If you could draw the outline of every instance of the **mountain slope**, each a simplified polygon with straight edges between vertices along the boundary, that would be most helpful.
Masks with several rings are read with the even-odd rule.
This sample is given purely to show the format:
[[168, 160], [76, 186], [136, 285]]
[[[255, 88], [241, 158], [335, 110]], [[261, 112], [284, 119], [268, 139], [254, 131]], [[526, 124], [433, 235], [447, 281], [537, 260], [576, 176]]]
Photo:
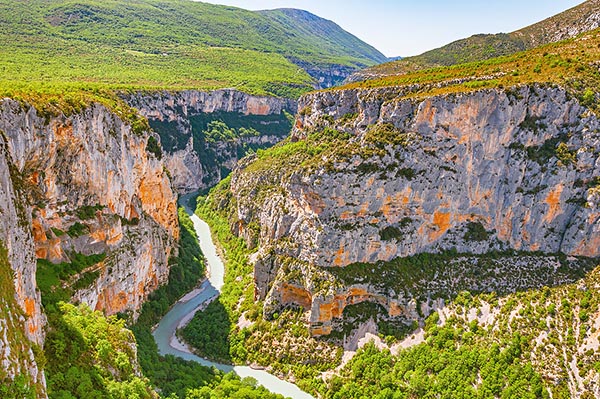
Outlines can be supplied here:
[[600, 0], [588, 0], [580, 5], [537, 23], [511, 33], [487, 34], [480, 34], [456, 41], [437, 49], [431, 50], [417, 56], [405, 58], [399, 61], [378, 65], [356, 73], [347, 80], [351, 82], [391, 75], [400, 74], [416, 70], [439, 66], [446, 66], [469, 62], [485, 60], [522, 51], [546, 44], [570, 38], [584, 32], [600, 27]]
[[[387, 61], [386, 57], [376, 49], [350, 34], [331, 21], [319, 17], [303, 10], [291, 9], [277, 9], [258, 12], [283, 28], [287, 37], [293, 39], [286, 43], [286, 57], [304, 68], [312, 76], [317, 78], [321, 86], [329, 87], [341, 82], [355, 67], [363, 67], [374, 62], [379, 63]], [[304, 48], [310, 48], [318, 44], [319, 52], [325, 55], [314, 53], [310, 55], [316, 59], [313, 63], [305, 61], [306, 55], [294, 54], [289, 50], [295, 50], [300, 46]]]
[[[15, 86], [12, 82], [76, 83], [87, 87], [96, 85], [115, 87], [153, 88], [158, 87], [207, 89], [235, 87], [254, 93], [296, 96], [309, 89], [312, 83], [308, 75], [288, 60], [292, 60], [312, 68], [329, 68], [340, 65], [351, 70], [381, 61], [383, 56], [332, 23], [306, 13], [308, 17], [296, 20], [293, 31], [275, 16], [278, 12], [264, 14], [231, 7], [220, 6], [184, 0], [136, 0], [131, 2], [86, 0], [76, 2], [37, 0], [28, 2], [1, 0], [0, 5], [0, 63], [3, 71], [2, 86]], [[344, 38], [350, 45], [336, 45], [326, 37], [329, 32], [335, 32], [336, 38]]]
[[[321, 18], [306, 11], [295, 9], [276, 9], [272, 10], [259, 11], [259, 13], [276, 22], [295, 40], [301, 40], [304, 47], [313, 46], [318, 48], [320, 53], [343, 59], [353, 60], [365, 63], [386, 61], [386, 57], [376, 49], [350, 34], [331, 21]], [[287, 52], [294, 48], [292, 43], [285, 42], [284, 46]], [[277, 37], [277, 41], [282, 40]]]

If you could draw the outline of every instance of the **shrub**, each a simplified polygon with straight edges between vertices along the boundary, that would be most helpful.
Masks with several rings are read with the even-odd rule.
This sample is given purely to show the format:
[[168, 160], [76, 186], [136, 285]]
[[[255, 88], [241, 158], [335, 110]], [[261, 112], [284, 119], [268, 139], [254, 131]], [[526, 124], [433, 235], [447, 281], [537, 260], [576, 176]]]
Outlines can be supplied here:
[[161, 160], [162, 158], [162, 150], [160, 145], [158, 141], [155, 137], [151, 136], [148, 139], [146, 149], [147, 152], [154, 155], [156, 159]]
[[465, 241], [473, 241], [478, 242], [485, 241], [489, 239], [489, 234], [486, 230], [484, 226], [479, 222], [469, 222], [466, 226], [466, 231], [464, 237]]

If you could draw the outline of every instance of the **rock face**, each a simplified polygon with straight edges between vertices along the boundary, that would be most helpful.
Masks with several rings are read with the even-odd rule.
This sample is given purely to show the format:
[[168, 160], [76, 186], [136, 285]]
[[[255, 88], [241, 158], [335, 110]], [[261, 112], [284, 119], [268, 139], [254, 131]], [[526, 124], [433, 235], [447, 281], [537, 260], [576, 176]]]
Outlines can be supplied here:
[[36, 289], [35, 273], [36, 269], [35, 247], [29, 227], [31, 218], [27, 212], [25, 199], [19, 189], [15, 187], [14, 180], [20, 181], [18, 172], [8, 151], [7, 140], [5, 134], [0, 134], [0, 216], [0, 281], [1, 292], [0, 297], [0, 316], [0, 383], [7, 384], [18, 376], [28, 376], [29, 386], [35, 387], [39, 397], [46, 397], [43, 371], [39, 369], [32, 349], [33, 345], [42, 345], [44, 337], [43, 327], [46, 319], [41, 311], [41, 302], [39, 293]]
[[[72, 116], [41, 117], [34, 108], [6, 99], [0, 103], [0, 128], [7, 140], [7, 153], [21, 177], [20, 183], [32, 206], [24, 209], [31, 212], [31, 225], [26, 227], [33, 239], [23, 235], [23, 240], [35, 246], [35, 253], [28, 253], [29, 261], [35, 257], [57, 262], [68, 261], [76, 254], [87, 255], [105, 253], [106, 260], [95, 267], [100, 276], [91, 286], [78, 291], [76, 298], [87, 303], [93, 308], [112, 314], [125, 311], [137, 311], [148, 294], [168, 278], [167, 258], [176, 250], [174, 244], [179, 235], [175, 195], [161, 161], [147, 151], [148, 132], [133, 132], [130, 126], [103, 106], [93, 105]], [[34, 266], [27, 277], [33, 279], [36, 271]], [[39, 307], [39, 297], [35, 297], [35, 304]], [[20, 265], [26, 263], [18, 260], [13, 264]]]
[[[371, 298], [385, 307], [391, 315], [396, 312], [389, 294], [369, 285], [349, 287], [333, 275], [328, 275], [327, 268], [345, 268], [358, 264], [374, 265], [364, 275], [377, 274], [379, 266], [395, 259], [425, 253], [453, 252], [471, 254], [513, 250], [588, 257], [600, 257], [600, 122], [597, 116], [559, 87], [523, 86], [505, 90], [489, 90], [433, 97], [420, 100], [402, 98], [402, 89], [392, 88], [318, 92], [304, 96], [299, 103], [300, 111], [292, 141], [304, 141], [308, 135], [328, 127], [349, 133], [351, 138], [313, 160], [311, 167], [290, 164], [283, 170], [262, 169], [248, 159], [234, 174], [230, 183], [237, 222], [234, 229], [251, 243], [257, 238], [261, 249], [255, 268], [258, 295], [265, 298], [269, 311], [278, 305], [292, 303], [313, 309], [312, 321], [327, 322], [339, 315], [345, 305]], [[329, 291], [315, 288], [325, 280], [332, 282]], [[282, 282], [296, 275], [293, 290]], [[399, 303], [406, 307], [411, 298], [403, 298]], [[254, 189], [258, 182], [269, 189]]]
[[[166, 92], [150, 94], [144, 93], [127, 98], [127, 101], [149, 120], [151, 126], [160, 136], [162, 145], [166, 153], [165, 162], [172, 175], [174, 185], [180, 193], [187, 193], [213, 186], [227, 174], [241, 157], [250, 149], [254, 150], [271, 146], [280, 141], [289, 134], [292, 125], [286, 113], [295, 113], [297, 107], [295, 101], [281, 98], [254, 96], [231, 89], [209, 92], [187, 91], [172, 93]], [[206, 135], [211, 128], [210, 122], [223, 122], [229, 128], [236, 129], [235, 137], [222, 135], [217, 137]], [[249, 128], [254, 129], [246, 134], [239, 128]]]
[[[3, 362], [2, 367], [9, 380], [20, 374], [29, 374], [40, 397], [45, 397], [43, 373], [37, 369], [30, 343], [43, 345], [45, 318], [41, 311], [40, 293], [36, 289], [36, 258], [56, 262], [69, 262], [78, 257], [104, 253], [105, 259], [84, 271], [97, 277], [84, 286], [76, 285], [74, 299], [109, 314], [132, 312], [134, 317], [149, 294], [168, 278], [168, 258], [176, 253], [175, 243], [179, 236], [175, 194], [159, 153], [150, 153], [149, 132], [136, 130], [104, 106], [92, 105], [69, 116], [40, 114], [35, 108], [4, 98], [0, 104], [0, 242], [7, 250], [6, 259], [14, 279], [7, 289], [14, 290], [14, 300], [20, 310], [9, 308], [5, 325], [9, 330], [0, 341]], [[18, 337], [22, 328], [25, 339], [17, 340], [19, 346], [6, 337]], [[14, 353], [28, 354], [22, 362], [14, 358]]]

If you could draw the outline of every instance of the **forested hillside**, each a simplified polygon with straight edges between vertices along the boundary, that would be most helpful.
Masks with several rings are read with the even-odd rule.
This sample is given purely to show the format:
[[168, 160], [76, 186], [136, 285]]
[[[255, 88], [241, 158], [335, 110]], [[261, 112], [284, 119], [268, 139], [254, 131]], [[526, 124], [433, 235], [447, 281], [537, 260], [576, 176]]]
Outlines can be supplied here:
[[36, 0], [24, 2], [3, 0], [0, 4], [0, 64], [2, 68], [0, 87], [7, 94], [9, 89], [28, 91], [52, 84], [58, 86], [76, 86], [95, 89], [101, 87], [143, 89], [167, 88], [174, 90], [185, 88], [206, 89], [233, 87], [256, 94], [267, 94], [296, 97], [317, 83], [299, 65], [312, 70], [345, 68], [349, 71], [386, 60], [382, 54], [332, 23], [305, 12], [284, 10], [262, 13], [192, 1], [172, 0], [101, 1], [87, 0], [77, 2]]

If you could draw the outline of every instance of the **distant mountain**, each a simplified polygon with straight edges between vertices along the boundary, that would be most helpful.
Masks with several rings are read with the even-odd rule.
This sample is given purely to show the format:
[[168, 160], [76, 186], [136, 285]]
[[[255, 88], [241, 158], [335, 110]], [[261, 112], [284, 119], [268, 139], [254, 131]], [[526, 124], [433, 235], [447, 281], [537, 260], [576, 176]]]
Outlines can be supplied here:
[[[184, 0], [136, 0], [128, 1], [106, 0], [40, 0], [22, 1], [0, 0], [0, 64], [3, 74], [1, 81], [74, 83], [88, 85], [139, 87], [209, 89], [231, 87], [260, 94], [272, 94], [290, 97], [311, 89], [320, 81], [320, 86], [327, 86], [342, 80], [355, 70], [386, 61], [384, 55], [333, 23], [304, 11], [287, 9], [255, 12], [237, 8]], [[311, 81], [306, 71], [316, 80]]]
[[480, 34], [456, 41], [440, 48], [429, 51], [417, 56], [404, 58], [400, 61], [378, 65], [356, 73], [349, 78], [348, 82], [370, 79], [391, 75], [400, 74], [431, 67], [452, 65], [469, 62], [484, 60], [533, 48], [542, 45], [563, 40], [594, 29], [600, 27], [600, 0], [589, 0], [573, 8], [537, 23], [511, 33], [487, 34]]
[[281, 53], [294, 63], [303, 67], [312, 76], [318, 79], [322, 86], [331, 86], [340, 82], [353, 69], [387, 61], [387, 57], [371, 46], [349, 33], [333, 22], [319, 17], [306, 11], [294, 9], [276, 9], [272, 10], [259, 11], [259, 13], [272, 21], [274, 25], [280, 27], [285, 33], [273, 38], [273, 42], [282, 44]]

